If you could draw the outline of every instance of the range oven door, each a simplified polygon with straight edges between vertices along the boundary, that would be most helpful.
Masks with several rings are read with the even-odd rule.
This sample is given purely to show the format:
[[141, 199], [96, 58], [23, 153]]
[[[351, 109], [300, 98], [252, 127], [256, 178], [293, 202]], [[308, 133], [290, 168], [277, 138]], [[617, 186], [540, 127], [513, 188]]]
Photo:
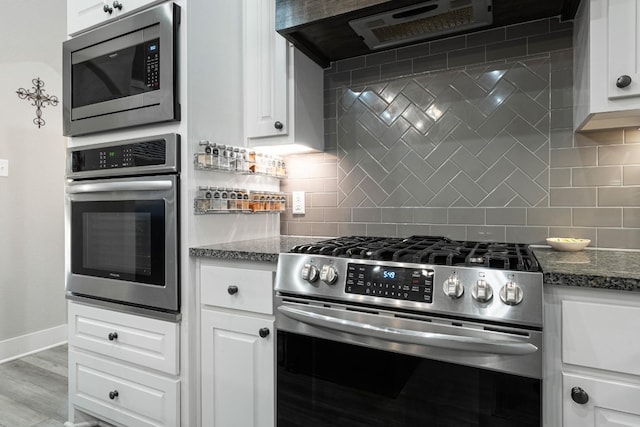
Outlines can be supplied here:
[[[412, 427], [419, 426], [452, 427], [541, 427], [541, 331], [519, 332], [512, 330], [485, 330], [476, 324], [434, 319], [426, 321], [418, 316], [394, 317], [388, 313], [374, 313], [375, 309], [358, 310], [322, 303], [293, 303], [278, 296], [276, 317], [277, 339], [277, 427]], [[517, 373], [519, 365], [534, 376]]]
[[76, 181], [67, 185], [68, 211], [68, 249], [66, 282], [67, 292], [73, 295], [129, 305], [171, 312], [179, 313], [178, 228], [178, 175], [162, 175], [142, 177]]

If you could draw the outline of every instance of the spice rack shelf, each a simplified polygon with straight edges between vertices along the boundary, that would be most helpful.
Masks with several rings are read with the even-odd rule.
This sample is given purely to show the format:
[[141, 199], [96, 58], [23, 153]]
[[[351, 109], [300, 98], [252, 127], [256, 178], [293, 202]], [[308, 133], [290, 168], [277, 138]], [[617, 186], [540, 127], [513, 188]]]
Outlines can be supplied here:
[[265, 176], [279, 178], [281, 179], [286, 177], [286, 169], [284, 161], [281, 157], [233, 146], [213, 143], [209, 141], [199, 141], [199, 150], [194, 156], [194, 167], [199, 170], [207, 170], [223, 172], [246, 175]]
[[218, 214], [241, 213], [249, 214], [262, 213], [279, 213], [285, 211], [287, 197], [285, 193], [277, 192], [251, 191], [240, 189], [236, 189], [213, 187], [199, 187], [194, 202], [194, 213], [198, 215], [205, 214]]

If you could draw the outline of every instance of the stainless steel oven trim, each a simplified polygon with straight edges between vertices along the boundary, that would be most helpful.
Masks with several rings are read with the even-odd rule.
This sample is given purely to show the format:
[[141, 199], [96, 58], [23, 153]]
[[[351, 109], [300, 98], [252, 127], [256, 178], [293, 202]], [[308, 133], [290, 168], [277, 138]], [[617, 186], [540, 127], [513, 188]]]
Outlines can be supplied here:
[[[341, 342], [401, 353], [538, 379], [542, 379], [542, 331], [512, 327], [490, 327], [485, 324], [412, 314], [408, 315], [383, 308], [365, 308], [337, 303], [280, 296], [276, 295], [276, 329]], [[416, 331], [415, 337], [398, 336], [395, 331]], [[448, 343], [446, 335], [455, 336]], [[326, 322], [329, 317], [337, 320]]]
[[[121, 141], [110, 142], [87, 145], [80, 147], [67, 149], [67, 178], [72, 179], [94, 178], [103, 177], [143, 174], [147, 175], [167, 173], [175, 174], [180, 171], [180, 151], [178, 134], [171, 133], [148, 137], [129, 139]], [[98, 149], [106, 149], [110, 147], [132, 144], [138, 142], [155, 141], [158, 140], [164, 140], [166, 145], [165, 153], [166, 157], [165, 163], [161, 165], [97, 170], [93, 171], [73, 172], [71, 169], [73, 152], [77, 150]], [[68, 186], [67, 191], [70, 191]]]
[[[172, 2], [167, 2], [136, 14], [105, 25], [63, 42], [63, 133], [66, 137], [145, 124], [176, 120], [180, 120], [180, 114], [178, 88], [177, 49], [178, 28], [180, 21], [180, 7]], [[78, 51], [111, 40], [160, 23], [159, 33], [160, 41], [160, 74], [162, 83], [160, 90], [121, 99], [117, 99], [72, 110], [72, 55]]]
[[[164, 199], [166, 204], [165, 219], [165, 283], [162, 287], [112, 279], [73, 274], [68, 256], [66, 274], [67, 292], [83, 296], [90, 296], [115, 302], [129, 303], [146, 307], [175, 312], [179, 312], [179, 271], [178, 190], [178, 175], [162, 176], [139, 176], [132, 178], [119, 178], [104, 180], [71, 182], [67, 184], [68, 221], [71, 220], [71, 203], [78, 201], [113, 200], [151, 200]], [[157, 183], [162, 181], [161, 190], [95, 191], [83, 192], [82, 189], [92, 186], [104, 189], [113, 184], [117, 187], [147, 187], [149, 183]], [[71, 227], [67, 226], [67, 242], [71, 242]]]

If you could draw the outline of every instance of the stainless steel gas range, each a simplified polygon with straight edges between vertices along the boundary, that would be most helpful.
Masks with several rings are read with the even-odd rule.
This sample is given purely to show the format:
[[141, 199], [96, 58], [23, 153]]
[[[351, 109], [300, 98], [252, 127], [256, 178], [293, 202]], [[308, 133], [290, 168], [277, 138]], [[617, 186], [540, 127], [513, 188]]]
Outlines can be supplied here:
[[468, 426], [541, 426], [542, 334], [542, 274], [534, 255], [527, 245], [489, 242], [460, 242], [441, 237], [415, 236], [404, 238], [356, 237], [327, 240], [293, 248], [290, 253], [280, 254], [276, 279], [276, 321], [278, 349], [278, 426]]

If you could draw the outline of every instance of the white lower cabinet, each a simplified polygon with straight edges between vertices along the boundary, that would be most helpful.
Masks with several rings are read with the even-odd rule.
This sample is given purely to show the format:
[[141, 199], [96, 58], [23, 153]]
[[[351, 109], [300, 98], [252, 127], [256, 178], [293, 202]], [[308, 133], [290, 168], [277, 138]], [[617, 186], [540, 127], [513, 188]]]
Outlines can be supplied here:
[[[568, 374], [563, 375], [563, 386], [565, 393], [563, 408], [564, 416], [563, 427], [635, 427], [640, 426], [640, 385], [630, 384], [615, 380], [598, 379], [583, 375]], [[580, 402], [587, 401], [583, 403], [574, 402], [574, 397]]]
[[202, 265], [200, 269], [201, 309], [201, 398], [202, 427], [275, 427], [275, 335], [273, 311], [273, 284], [274, 270], [256, 270], [249, 268]]
[[180, 426], [179, 327], [176, 323], [114, 311], [74, 302], [69, 302], [68, 307], [69, 349], [69, 419], [74, 420], [76, 410], [114, 425], [130, 427], [175, 427]]
[[[640, 342], [637, 338], [640, 327], [640, 296], [636, 292], [592, 290], [561, 290], [557, 306], [561, 321], [561, 390], [557, 398], [562, 401], [562, 427], [640, 427]], [[553, 327], [544, 326], [548, 332], [554, 331]]]
[[274, 358], [273, 337], [274, 321], [248, 316], [225, 313], [211, 310], [202, 310], [202, 369], [201, 373], [202, 389], [202, 416], [203, 426], [228, 427], [272, 427], [274, 423]]

